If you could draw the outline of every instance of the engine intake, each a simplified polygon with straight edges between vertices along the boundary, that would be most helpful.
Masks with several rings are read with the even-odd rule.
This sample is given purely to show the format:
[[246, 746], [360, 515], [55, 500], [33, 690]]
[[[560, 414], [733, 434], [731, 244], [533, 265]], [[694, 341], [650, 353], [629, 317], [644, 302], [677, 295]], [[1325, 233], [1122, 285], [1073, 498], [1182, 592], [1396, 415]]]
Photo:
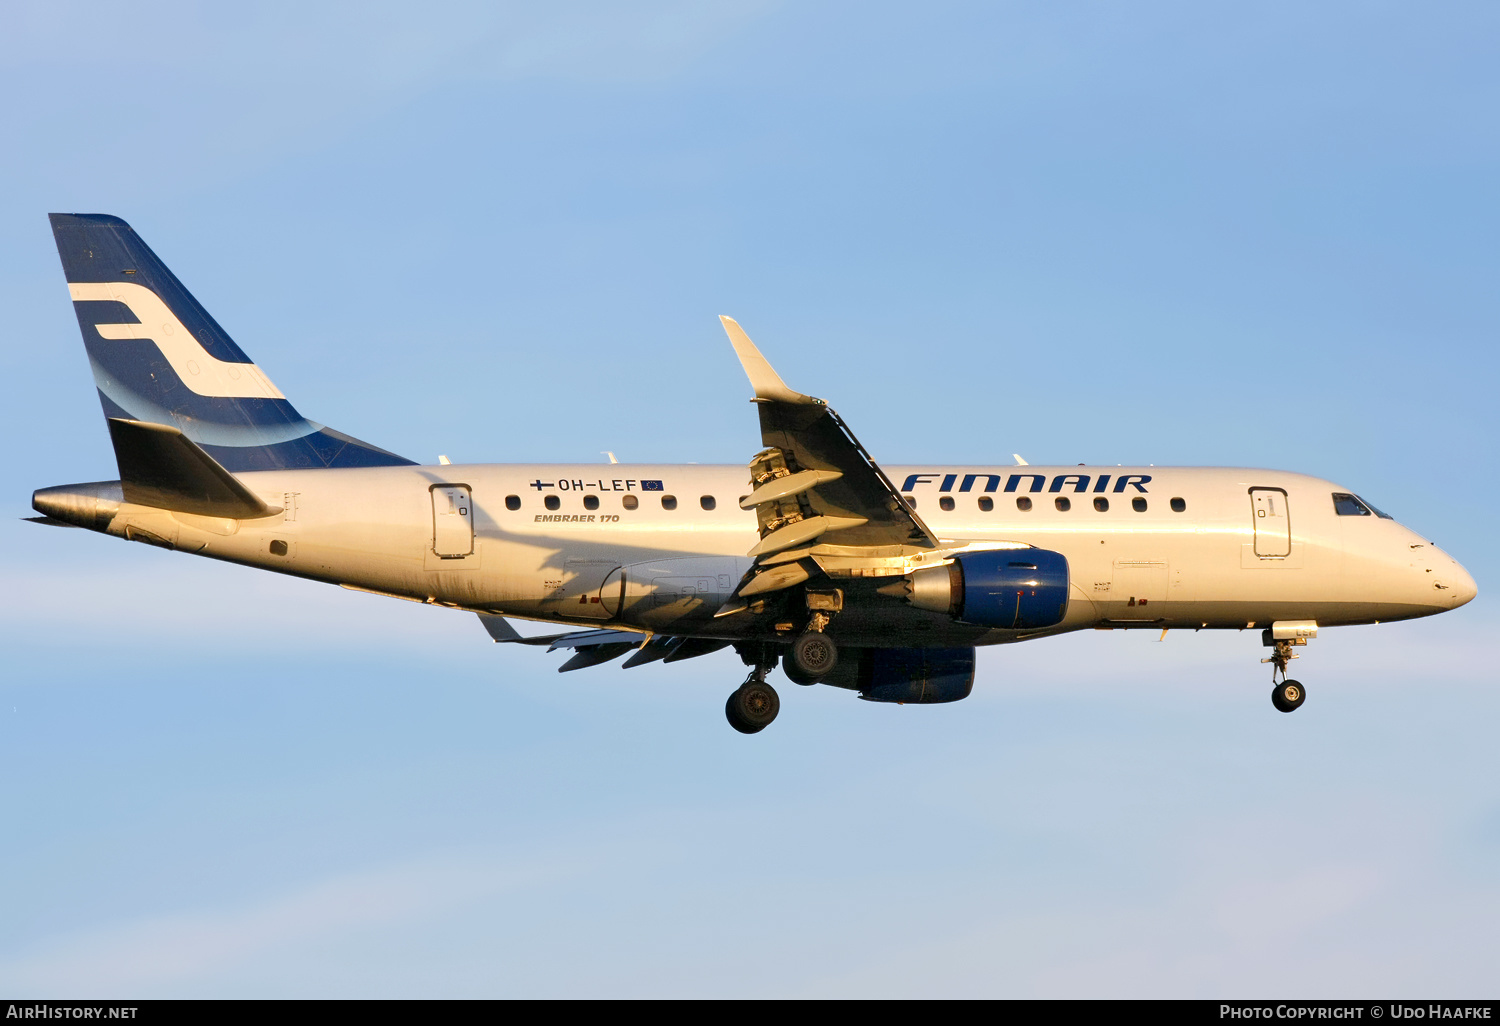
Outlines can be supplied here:
[[975, 625], [1006, 629], [1036, 629], [1061, 623], [1068, 607], [1069, 577], [1067, 559], [1059, 552], [1033, 548], [975, 552], [958, 555], [949, 565], [921, 569], [910, 575], [909, 603], [919, 608], [948, 613], [956, 620]]

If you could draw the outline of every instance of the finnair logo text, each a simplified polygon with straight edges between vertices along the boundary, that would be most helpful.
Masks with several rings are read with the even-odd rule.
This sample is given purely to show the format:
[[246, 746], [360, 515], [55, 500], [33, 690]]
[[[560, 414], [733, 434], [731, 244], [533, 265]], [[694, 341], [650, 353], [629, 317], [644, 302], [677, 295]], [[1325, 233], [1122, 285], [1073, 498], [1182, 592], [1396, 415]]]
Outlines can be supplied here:
[[[1122, 493], [1133, 487], [1138, 493], [1147, 493], [1146, 484], [1152, 480], [1152, 476], [1143, 474], [1123, 474], [1116, 477], [1110, 474], [1093, 475], [1074, 473], [1060, 474], [1051, 478], [1049, 487], [1047, 475], [1035, 473], [1016, 473], [1008, 475], [975, 473], [963, 474], [913, 473], [907, 477], [900, 490], [910, 493], [920, 485], [932, 484], [941, 476], [938, 492], [952, 492], [957, 481], [957, 492], [971, 492], [979, 482], [983, 481], [982, 492], [994, 492], [1000, 490], [1003, 481], [1003, 492], [1030, 491], [1089, 493], [1091, 481], [1093, 493]], [[1027, 482], [1028, 486], [1022, 489], [1022, 482]]]

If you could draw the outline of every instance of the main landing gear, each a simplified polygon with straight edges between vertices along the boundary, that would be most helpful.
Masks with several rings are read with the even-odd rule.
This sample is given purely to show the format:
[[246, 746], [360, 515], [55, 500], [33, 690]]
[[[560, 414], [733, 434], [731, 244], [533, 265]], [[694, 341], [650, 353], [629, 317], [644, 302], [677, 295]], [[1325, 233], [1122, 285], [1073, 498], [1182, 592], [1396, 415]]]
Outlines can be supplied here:
[[833, 671], [838, 661], [838, 645], [823, 632], [832, 619], [842, 608], [842, 591], [808, 591], [807, 598], [809, 618], [806, 630], [789, 646], [773, 643], [753, 642], [735, 644], [744, 664], [752, 668], [748, 678], [726, 701], [726, 717], [733, 729], [746, 734], [757, 733], [773, 722], [779, 711], [779, 695], [766, 681], [767, 674], [777, 666], [781, 653], [785, 653], [784, 669], [789, 679], [800, 685], [816, 684]]
[[774, 688], [764, 679], [777, 663], [777, 656], [772, 646], [762, 644], [736, 645], [743, 661], [752, 668], [745, 682], [727, 698], [725, 710], [729, 724], [742, 734], [758, 733], [774, 721], [779, 711], [779, 697]]
[[807, 591], [806, 599], [809, 617], [806, 629], [790, 646], [784, 668], [788, 677], [799, 685], [809, 685], [817, 683], [833, 671], [838, 661], [838, 646], [824, 633], [833, 617], [842, 610], [843, 596], [841, 589], [823, 591]]
[[789, 679], [800, 685], [813, 685], [833, 670], [838, 660], [837, 645], [822, 632], [809, 631], [799, 636], [791, 646], [785, 663], [784, 670]]
[[745, 683], [728, 697], [725, 708], [727, 720], [735, 730], [745, 734], [757, 733], [773, 722], [779, 711], [779, 697], [773, 687], [752, 673]]
[[[1307, 637], [1276, 638], [1272, 629], [1263, 631], [1263, 644], [1273, 649], [1273, 654], [1261, 662], [1273, 664], [1273, 677], [1272, 704], [1279, 711], [1287, 714], [1301, 707], [1306, 697], [1306, 689], [1299, 681], [1288, 679], [1286, 675], [1288, 661], [1299, 657], [1292, 648], [1306, 644]], [[1282, 680], [1276, 684], [1278, 674]]]

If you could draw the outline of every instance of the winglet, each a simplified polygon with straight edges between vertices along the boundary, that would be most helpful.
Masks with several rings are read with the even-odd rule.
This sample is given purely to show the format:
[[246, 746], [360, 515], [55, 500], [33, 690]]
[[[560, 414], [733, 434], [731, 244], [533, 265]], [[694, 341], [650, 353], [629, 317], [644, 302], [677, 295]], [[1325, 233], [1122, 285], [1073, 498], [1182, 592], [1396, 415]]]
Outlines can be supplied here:
[[487, 632], [496, 643], [501, 643], [523, 641], [522, 637], [508, 621], [502, 615], [479, 612], [477, 616]]
[[783, 403], [824, 405], [823, 401], [792, 390], [783, 381], [733, 318], [721, 315], [720, 319], [755, 392], [756, 399]]

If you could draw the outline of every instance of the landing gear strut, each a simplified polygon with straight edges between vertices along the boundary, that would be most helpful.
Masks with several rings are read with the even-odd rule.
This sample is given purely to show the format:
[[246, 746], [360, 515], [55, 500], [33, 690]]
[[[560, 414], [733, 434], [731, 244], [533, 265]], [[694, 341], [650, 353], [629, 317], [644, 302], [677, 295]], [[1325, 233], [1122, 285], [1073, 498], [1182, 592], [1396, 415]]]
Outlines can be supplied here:
[[806, 629], [791, 645], [787, 656], [785, 669], [789, 678], [799, 684], [815, 684], [834, 670], [838, 660], [838, 647], [824, 632], [834, 616], [843, 609], [843, 593], [839, 589], [823, 591], [808, 590], [806, 594], [809, 617]]
[[[1273, 664], [1273, 684], [1272, 699], [1273, 705], [1279, 712], [1290, 713], [1299, 708], [1305, 700], [1306, 690], [1299, 681], [1288, 679], [1286, 675], [1288, 661], [1299, 657], [1292, 648], [1306, 644], [1306, 637], [1276, 638], [1274, 630], [1268, 629], [1263, 632], [1263, 644], [1273, 648], [1273, 654], [1261, 662]], [[1276, 684], [1278, 674], [1282, 680]]]
[[779, 711], [779, 697], [773, 687], [766, 682], [766, 676], [777, 665], [777, 656], [771, 646], [762, 644], [736, 645], [743, 661], [752, 668], [745, 682], [727, 698], [725, 710], [729, 724], [736, 730], [745, 734], [756, 734], [774, 721]]

